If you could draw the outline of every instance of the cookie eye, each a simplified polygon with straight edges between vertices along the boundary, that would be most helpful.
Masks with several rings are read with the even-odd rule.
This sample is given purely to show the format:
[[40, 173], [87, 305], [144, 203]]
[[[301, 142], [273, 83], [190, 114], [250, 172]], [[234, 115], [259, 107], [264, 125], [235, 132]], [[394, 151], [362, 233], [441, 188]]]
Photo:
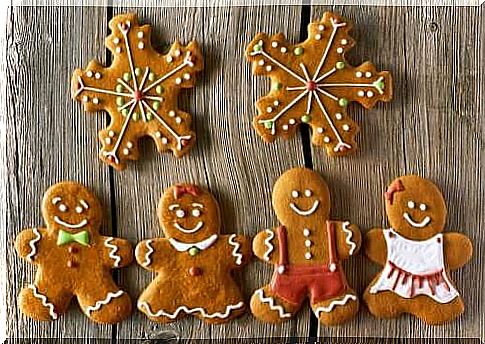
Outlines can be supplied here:
[[308, 189], [306, 190], [305, 191], [305, 196], [307, 197], [311, 197], [313, 193], [312, 192], [312, 191]]
[[297, 190], [293, 190], [292, 193], [292, 197], [295, 198], [299, 197], [299, 192]]
[[79, 206], [78, 205], [75, 209], [75, 211], [79, 214], [83, 212], [83, 207]]
[[409, 207], [407, 208], [414, 209], [415, 207], [415, 203], [413, 201], [409, 201], [407, 205]]
[[193, 209], [192, 212], [192, 216], [197, 217], [198, 217], [202, 214], [201, 213], [199, 209]]
[[62, 212], [66, 212], [68, 208], [67, 207], [65, 204], [60, 204], [59, 206], [59, 210]]
[[428, 207], [424, 204], [420, 204], [419, 208], [421, 209], [419, 210], [425, 211], [427, 208]]
[[182, 218], [185, 217], [185, 211], [181, 209], [180, 209], [176, 211], [176, 215], [178, 218]]

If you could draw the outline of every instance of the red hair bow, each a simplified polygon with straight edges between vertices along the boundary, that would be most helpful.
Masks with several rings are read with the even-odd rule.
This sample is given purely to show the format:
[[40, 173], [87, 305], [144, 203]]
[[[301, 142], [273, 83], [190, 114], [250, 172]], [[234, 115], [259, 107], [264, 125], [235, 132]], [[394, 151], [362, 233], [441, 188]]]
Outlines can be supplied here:
[[399, 180], [394, 181], [388, 188], [384, 195], [385, 195], [385, 198], [392, 206], [393, 202], [393, 197], [395, 192], [397, 192], [404, 191], [404, 187], [401, 181], [402, 180], [397, 179]]
[[177, 199], [187, 193], [192, 195], [193, 196], [198, 196], [200, 193], [200, 191], [198, 187], [194, 185], [176, 185], [174, 188], [174, 195], [175, 199]]

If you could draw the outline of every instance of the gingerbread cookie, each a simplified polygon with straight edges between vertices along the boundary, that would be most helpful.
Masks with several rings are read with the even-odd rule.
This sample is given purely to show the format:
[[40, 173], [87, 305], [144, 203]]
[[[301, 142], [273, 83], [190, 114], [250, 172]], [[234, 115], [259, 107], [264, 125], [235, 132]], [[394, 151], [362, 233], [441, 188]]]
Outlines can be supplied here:
[[412, 314], [429, 324], [441, 324], [455, 318], [464, 311], [463, 301], [449, 277], [449, 271], [462, 267], [472, 257], [472, 244], [466, 235], [455, 233], [443, 233], [447, 211], [444, 199], [439, 189], [431, 182], [418, 176], [410, 175], [400, 177], [393, 181], [385, 194], [387, 215], [391, 226], [389, 229], [374, 229], [366, 234], [365, 251], [369, 259], [385, 267], [374, 279], [364, 293], [364, 300], [372, 314], [377, 317], [392, 318], [404, 313]]
[[106, 47], [113, 53], [113, 61], [110, 67], [104, 67], [94, 60], [90, 62], [85, 70], [76, 70], [73, 75], [71, 85], [73, 99], [83, 102], [85, 110], [91, 112], [105, 110], [110, 114], [111, 122], [107, 128], [98, 132], [102, 146], [99, 156], [105, 162], [119, 170], [124, 169], [126, 160], [137, 160], [139, 156], [138, 142], [141, 137], [149, 136], [154, 140], [159, 151], [171, 150], [175, 156], [180, 157], [187, 153], [195, 141], [195, 134], [191, 129], [191, 115], [178, 109], [177, 98], [180, 88], [192, 88], [195, 84], [195, 74], [203, 69], [203, 61], [200, 49], [194, 40], [186, 46], [182, 46], [179, 42], [175, 42], [166, 54], [160, 54], [151, 45], [151, 27], [147, 25], [140, 26], [134, 13], [115, 16], [109, 23], [112, 34], [106, 38]]
[[56, 320], [60, 314], [66, 312], [72, 297], [76, 296], [82, 311], [92, 320], [99, 323], [116, 323], [131, 315], [132, 305], [129, 295], [117, 286], [111, 277], [110, 269], [124, 267], [132, 262], [132, 248], [128, 241], [117, 238], [101, 236], [99, 230], [102, 220], [102, 210], [98, 199], [82, 185], [72, 182], [63, 182], [51, 186], [44, 195], [42, 206], [42, 213], [48, 228], [33, 228], [24, 230], [16, 237], [15, 248], [20, 256], [38, 267], [34, 283], [23, 289], [18, 298], [19, 309], [26, 315], [37, 320]]
[[308, 27], [308, 40], [291, 46], [281, 33], [270, 37], [263, 33], [258, 33], [246, 49], [246, 57], [252, 64], [254, 74], [271, 77], [271, 90], [268, 95], [259, 99], [256, 105], [259, 114], [253, 119], [253, 125], [260, 136], [267, 142], [273, 142], [279, 135], [286, 139], [294, 135], [299, 124], [304, 123], [311, 127], [313, 144], [325, 147], [329, 156], [344, 155], [356, 149], [355, 137], [359, 130], [358, 125], [347, 116], [347, 107], [352, 102], [358, 102], [368, 109], [374, 106], [377, 101], [389, 101], [392, 96], [392, 80], [389, 72], [377, 72], [373, 64], [366, 62], [357, 67], [350, 66], [345, 59], [345, 53], [353, 47], [355, 41], [348, 35], [353, 25], [334, 13], [326, 12], [320, 22], [310, 23]]
[[319, 174], [311, 170], [303, 168], [294, 168], [284, 173], [277, 181], [274, 187], [272, 199], [274, 209], [281, 225], [274, 229], [267, 229], [257, 234], [253, 242], [253, 253], [262, 260], [274, 264], [275, 268], [271, 283], [256, 291], [252, 297], [250, 305], [254, 315], [263, 321], [277, 323], [290, 318], [299, 310], [305, 298], [309, 296], [311, 306], [316, 316], [323, 324], [330, 325], [339, 324], [353, 317], [358, 312], [359, 302], [356, 293], [349, 287], [340, 261], [357, 254], [361, 243], [361, 236], [358, 227], [347, 222], [329, 220], [330, 200], [328, 186]]
[[227, 235], [219, 235], [221, 224], [218, 203], [210, 193], [194, 185], [177, 185], [166, 190], [159, 204], [158, 215], [165, 237], [142, 241], [137, 245], [135, 253], [138, 263], [144, 268], [158, 273], [156, 279], [147, 287], [138, 300], [138, 308], [152, 320], [163, 323], [173, 322], [189, 313], [208, 323], [216, 324], [226, 322], [244, 313], [245, 306], [240, 289], [231, 276], [231, 272], [244, 266], [251, 256], [250, 241], [247, 237], [235, 234]]

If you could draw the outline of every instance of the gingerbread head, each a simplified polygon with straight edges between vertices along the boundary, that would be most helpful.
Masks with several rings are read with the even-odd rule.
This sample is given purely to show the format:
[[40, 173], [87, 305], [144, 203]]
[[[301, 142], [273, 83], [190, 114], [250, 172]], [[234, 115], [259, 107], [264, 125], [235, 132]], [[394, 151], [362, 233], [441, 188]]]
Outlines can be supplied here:
[[440, 191], [435, 184], [430, 181], [415, 175], [409, 175], [397, 178], [390, 184], [385, 194], [386, 202], [386, 211], [391, 227], [397, 232], [410, 239], [418, 240], [422, 240], [430, 238], [443, 231], [446, 219], [447, 211], [444, 199]]
[[217, 201], [211, 194], [195, 185], [185, 184], [180, 184], [167, 189], [160, 201], [158, 211], [159, 220], [162, 226], [164, 234], [168, 238], [172, 238], [184, 242], [196, 242], [207, 238], [215, 234], [218, 234], [221, 226], [220, 213]]

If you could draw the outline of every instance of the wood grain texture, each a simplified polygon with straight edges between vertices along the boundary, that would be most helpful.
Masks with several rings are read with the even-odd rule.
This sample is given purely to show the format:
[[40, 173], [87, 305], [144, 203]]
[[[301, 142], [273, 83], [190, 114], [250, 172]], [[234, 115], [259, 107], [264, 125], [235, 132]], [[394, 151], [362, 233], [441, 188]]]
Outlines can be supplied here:
[[[342, 159], [330, 159], [318, 148], [313, 149], [313, 162], [316, 169], [321, 171], [330, 182], [335, 201], [334, 215], [358, 223], [364, 232], [375, 226], [388, 226], [382, 195], [389, 182], [397, 176], [405, 174], [419, 174], [434, 181], [442, 189], [449, 208], [447, 230], [457, 230], [469, 236], [474, 242], [475, 256], [471, 262], [452, 276], [463, 296], [467, 307], [466, 312], [459, 320], [448, 325], [437, 327], [427, 326], [407, 315], [395, 321], [375, 320], [364, 307], [356, 320], [342, 327], [336, 328], [319, 327], [319, 335], [323, 337], [335, 336], [406, 337], [436, 338], [441, 337], [484, 337], [485, 319], [483, 309], [483, 289], [475, 287], [484, 281], [485, 271], [481, 265], [485, 257], [482, 248], [484, 235], [480, 229], [483, 222], [483, 189], [481, 182], [483, 175], [483, 96], [479, 95], [485, 84], [485, 74], [483, 40], [483, 8], [414, 8], [338, 7], [333, 9], [356, 23], [353, 36], [358, 41], [349, 60], [356, 64], [367, 59], [376, 63], [379, 69], [390, 69], [394, 78], [394, 100], [389, 104], [381, 104], [372, 110], [366, 111], [355, 105], [350, 110], [362, 129], [358, 139], [360, 150], [355, 156]], [[349, 265], [354, 284], [361, 293], [379, 269], [361, 256]], [[330, 8], [313, 6], [312, 17], [317, 18]]]

